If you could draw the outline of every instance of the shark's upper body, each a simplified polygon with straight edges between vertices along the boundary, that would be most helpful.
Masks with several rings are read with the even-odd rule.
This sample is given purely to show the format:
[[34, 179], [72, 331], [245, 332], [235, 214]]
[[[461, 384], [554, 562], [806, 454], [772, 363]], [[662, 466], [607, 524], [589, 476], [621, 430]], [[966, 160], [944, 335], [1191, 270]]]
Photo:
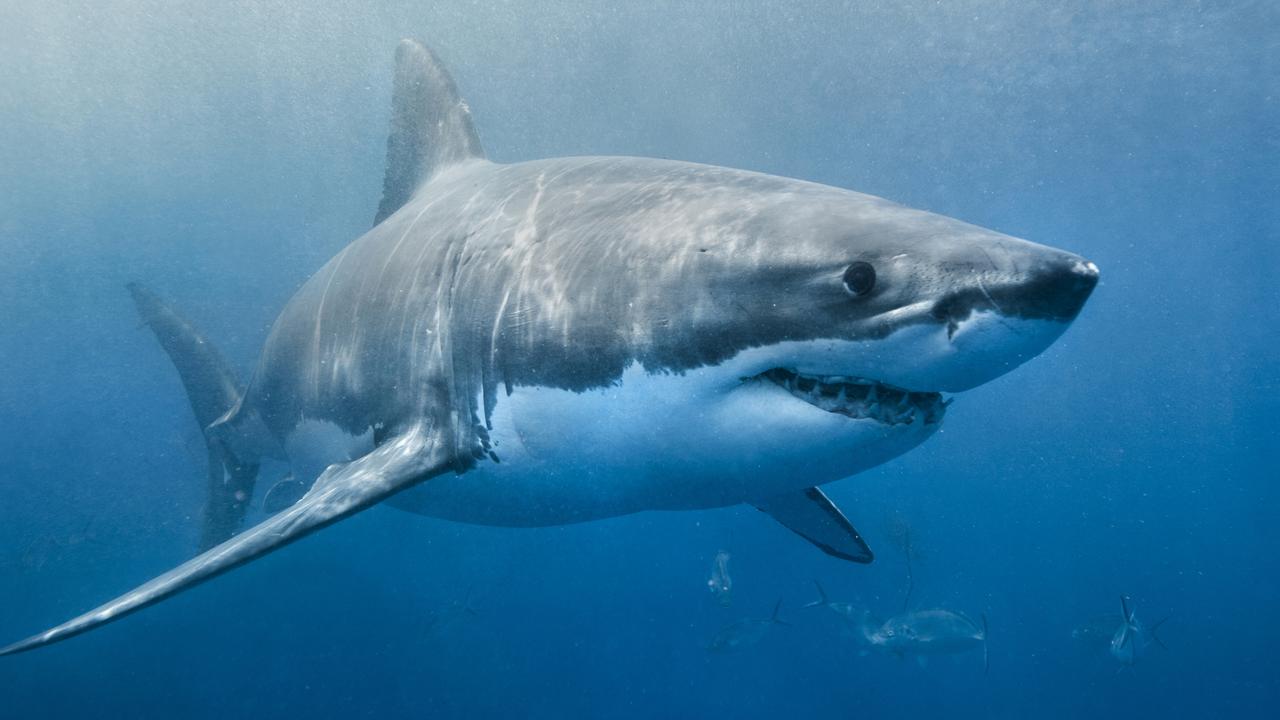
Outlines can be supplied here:
[[[509, 525], [550, 525], [656, 509], [688, 509], [752, 503], [835, 556], [869, 562], [867, 546], [817, 487], [878, 465], [914, 447], [938, 429], [945, 411], [944, 392], [961, 392], [1003, 374], [1046, 348], [1073, 320], [1098, 280], [1095, 266], [1075, 255], [860, 193], [757, 173], [665, 160], [617, 157], [562, 158], [505, 165], [486, 160], [467, 109], [436, 57], [424, 47], [408, 40], [399, 47], [386, 186], [375, 227], [336, 256], [300, 289], [275, 322], [250, 383], [243, 390], [189, 325], [139, 288], [139, 306], [191, 387], [207, 376], [220, 383], [218, 393], [190, 393], [198, 418], [219, 417], [208, 425], [212, 498], [204, 537], [215, 548], [100, 609], [3, 651], [14, 652], [72, 635], [144, 606], [392, 496], [399, 507], [460, 521]], [[259, 459], [283, 457], [311, 488], [296, 504], [237, 536]]]
[[[1036, 354], [1066, 326], [1092, 282], [1091, 269], [1079, 258], [859, 193], [742, 171], [642, 158], [568, 158], [508, 165], [472, 160], [441, 171], [398, 211], [344, 250], [302, 288], [276, 322], [240, 413], [257, 412], [290, 457], [316, 470], [372, 451], [377, 439], [426, 417], [451, 427], [451, 453], [477, 463], [469, 473], [421, 485], [406, 502], [427, 513], [470, 522], [522, 525], [558, 524], [651, 509], [690, 509], [753, 501], [830, 482], [879, 464], [917, 445], [939, 427], [944, 410], [938, 391], [967, 389]], [[855, 265], [875, 275], [865, 294], [850, 293], [843, 276]]]

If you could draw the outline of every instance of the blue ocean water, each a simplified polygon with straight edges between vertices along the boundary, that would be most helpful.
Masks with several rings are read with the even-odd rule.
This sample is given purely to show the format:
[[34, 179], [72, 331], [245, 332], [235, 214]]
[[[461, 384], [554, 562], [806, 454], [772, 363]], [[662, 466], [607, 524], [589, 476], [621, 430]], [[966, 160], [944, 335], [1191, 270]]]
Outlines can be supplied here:
[[[0, 716], [7, 717], [912, 717], [1270, 717], [1280, 700], [1279, 505], [1280, 328], [1280, 10], [1268, 2], [642, 3], [390, 2], [367, 8], [332, 2], [17, 2], [0, 7], [0, 561], [0, 642], [20, 638], [77, 614], [171, 567], [194, 553], [204, 486], [202, 444], [176, 374], [134, 312], [123, 284], [139, 279], [183, 308], [246, 374], [277, 311], [308, 275], [369, 226], [381, 189], [393, 49], [400, 36], [418, 36], [440, 51], [470, 104], [489, 155], [500, 161], [583, 154], [652, 155], [752, 169], [861, 190], [1083, 254], [1102, 267], [1102, 281], [1074, 327], [1039, 359], [958, 399], [939, 435], [899, 460], [826, 488], [880, 555], [868, 568], [828, 558], [751, 508], [634, 516], [567, 527], [513, 530], [465, 526], [377, 508], [121, 622], [47, 649], [0, 660]], [[862, 650], [829, 612], [805, 608], [818, 579], [831, 595], [885, 616], [901, 610], [908, 583], [903, 528], [911, 528], [911, 606], [949, 608], [989, 619], [989, 673], [976, 653], [919, 665]], [[1089, 618], [1118, 611], [1124, 594], [1148, 623], [1167, 616], [1157, 647], [1130, 670], [1072, 636]], [[729, 622], [766, 617], [780, 597], [787, 622], [738, 654], [709, 654], [704, 646]], [[705, 586], [718, 550], [732, 553], [733, 603], [723, 608]]]

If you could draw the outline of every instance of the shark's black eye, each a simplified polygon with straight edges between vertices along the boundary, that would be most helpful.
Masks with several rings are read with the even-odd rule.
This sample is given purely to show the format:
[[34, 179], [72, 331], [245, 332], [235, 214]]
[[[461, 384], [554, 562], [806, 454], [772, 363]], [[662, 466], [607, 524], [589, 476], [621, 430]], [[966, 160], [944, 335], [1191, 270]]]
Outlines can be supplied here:
[[876, 280], [876, 274], [872, 265], [863, 261], [858, 261], [849, 265], [843, 275], [843, 283], [846, 290], [855, 297], [865, 296], [874, 288]]

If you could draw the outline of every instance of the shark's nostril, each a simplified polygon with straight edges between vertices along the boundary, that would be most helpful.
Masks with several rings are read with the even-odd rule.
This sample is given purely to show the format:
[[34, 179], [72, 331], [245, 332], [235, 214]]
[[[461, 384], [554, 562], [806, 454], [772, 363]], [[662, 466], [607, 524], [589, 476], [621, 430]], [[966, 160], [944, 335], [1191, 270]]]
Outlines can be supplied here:
[[984, 282], [979, 278], [971, 285], [960, 288], [937, 300], [930, 311], [933, 319], [947, 327], [949, 335], [954, 334], [962, 323], [974, 312], [994, 312], [1002, 316], [1070, 322], [1078, 313], [1098, 283], [1099, 271], [1095, 264], [1073, 255], [1062, 254], [1042, 261], [1025, 275], [1000, 282]]
[[1060, 320], [1071, 320], [1076, 316], [1097, 284], [1099, 275], [1098, 267], [1090, 262], [1074, 256], [1068, 256], [1041, 269], [1032, 276], [1022, 287], [1023, 301], [1023, 314], [1032, 317], [1043, 317]]
[[1100, 272], [1096, 264], [1091, 261], [1085, 260], [1076, 262], [1072, 269], [1079, 275], [1095, 284], [1099, 280]]
[[1032, 293], [1033, 308], [1041, 311], [1045, 315], [1068, 320], [1075, 317], [1098, 284], [1098, 266], [1086, 260], [1073, 256], [1047, 270], [1038, 281], [1033, 282]]

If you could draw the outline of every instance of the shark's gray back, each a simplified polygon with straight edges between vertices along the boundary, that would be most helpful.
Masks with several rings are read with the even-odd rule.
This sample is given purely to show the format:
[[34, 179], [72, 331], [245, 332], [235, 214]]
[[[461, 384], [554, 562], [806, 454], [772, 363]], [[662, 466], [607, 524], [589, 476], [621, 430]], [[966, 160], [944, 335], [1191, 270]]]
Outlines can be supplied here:
[[[913, 211], [869, 195], [755, 173], [665, 160], [619, 157], [582, 157], [503, 165], [477, 160], [458, 165], [434, 178], [398, 211], [336, 256], [294, 296], [275, 324], [250, 387], [245, 410], [256, 409], [279, 438], [305, 419], [334, 423], [350, 434], [394, 432], [396, 426], [430, 416], [459, 429], [457, 448], [465, 453], [484, 449], [483, 424], [500, 391], [530, 384], [578, 391], [613, 383], [632, 362], [651, 370], [675, 372], [723, 360], [728, 353], [788, 336], [819, 336], [829, 328], [807, 325], [803, 316], [745, 329], [717, 299], [717, 279], [730, 283], [748, 265], [786, 265], [786, 238], [780, 238], [776, 253], [745, 258], [734, 240], [758, 234], [770, 210], [803, 197], [817, 215], [848, 216], [852, 209], [865, 215], [864, 231]], [[760, 287], [762, 303], [778, 297]]]

